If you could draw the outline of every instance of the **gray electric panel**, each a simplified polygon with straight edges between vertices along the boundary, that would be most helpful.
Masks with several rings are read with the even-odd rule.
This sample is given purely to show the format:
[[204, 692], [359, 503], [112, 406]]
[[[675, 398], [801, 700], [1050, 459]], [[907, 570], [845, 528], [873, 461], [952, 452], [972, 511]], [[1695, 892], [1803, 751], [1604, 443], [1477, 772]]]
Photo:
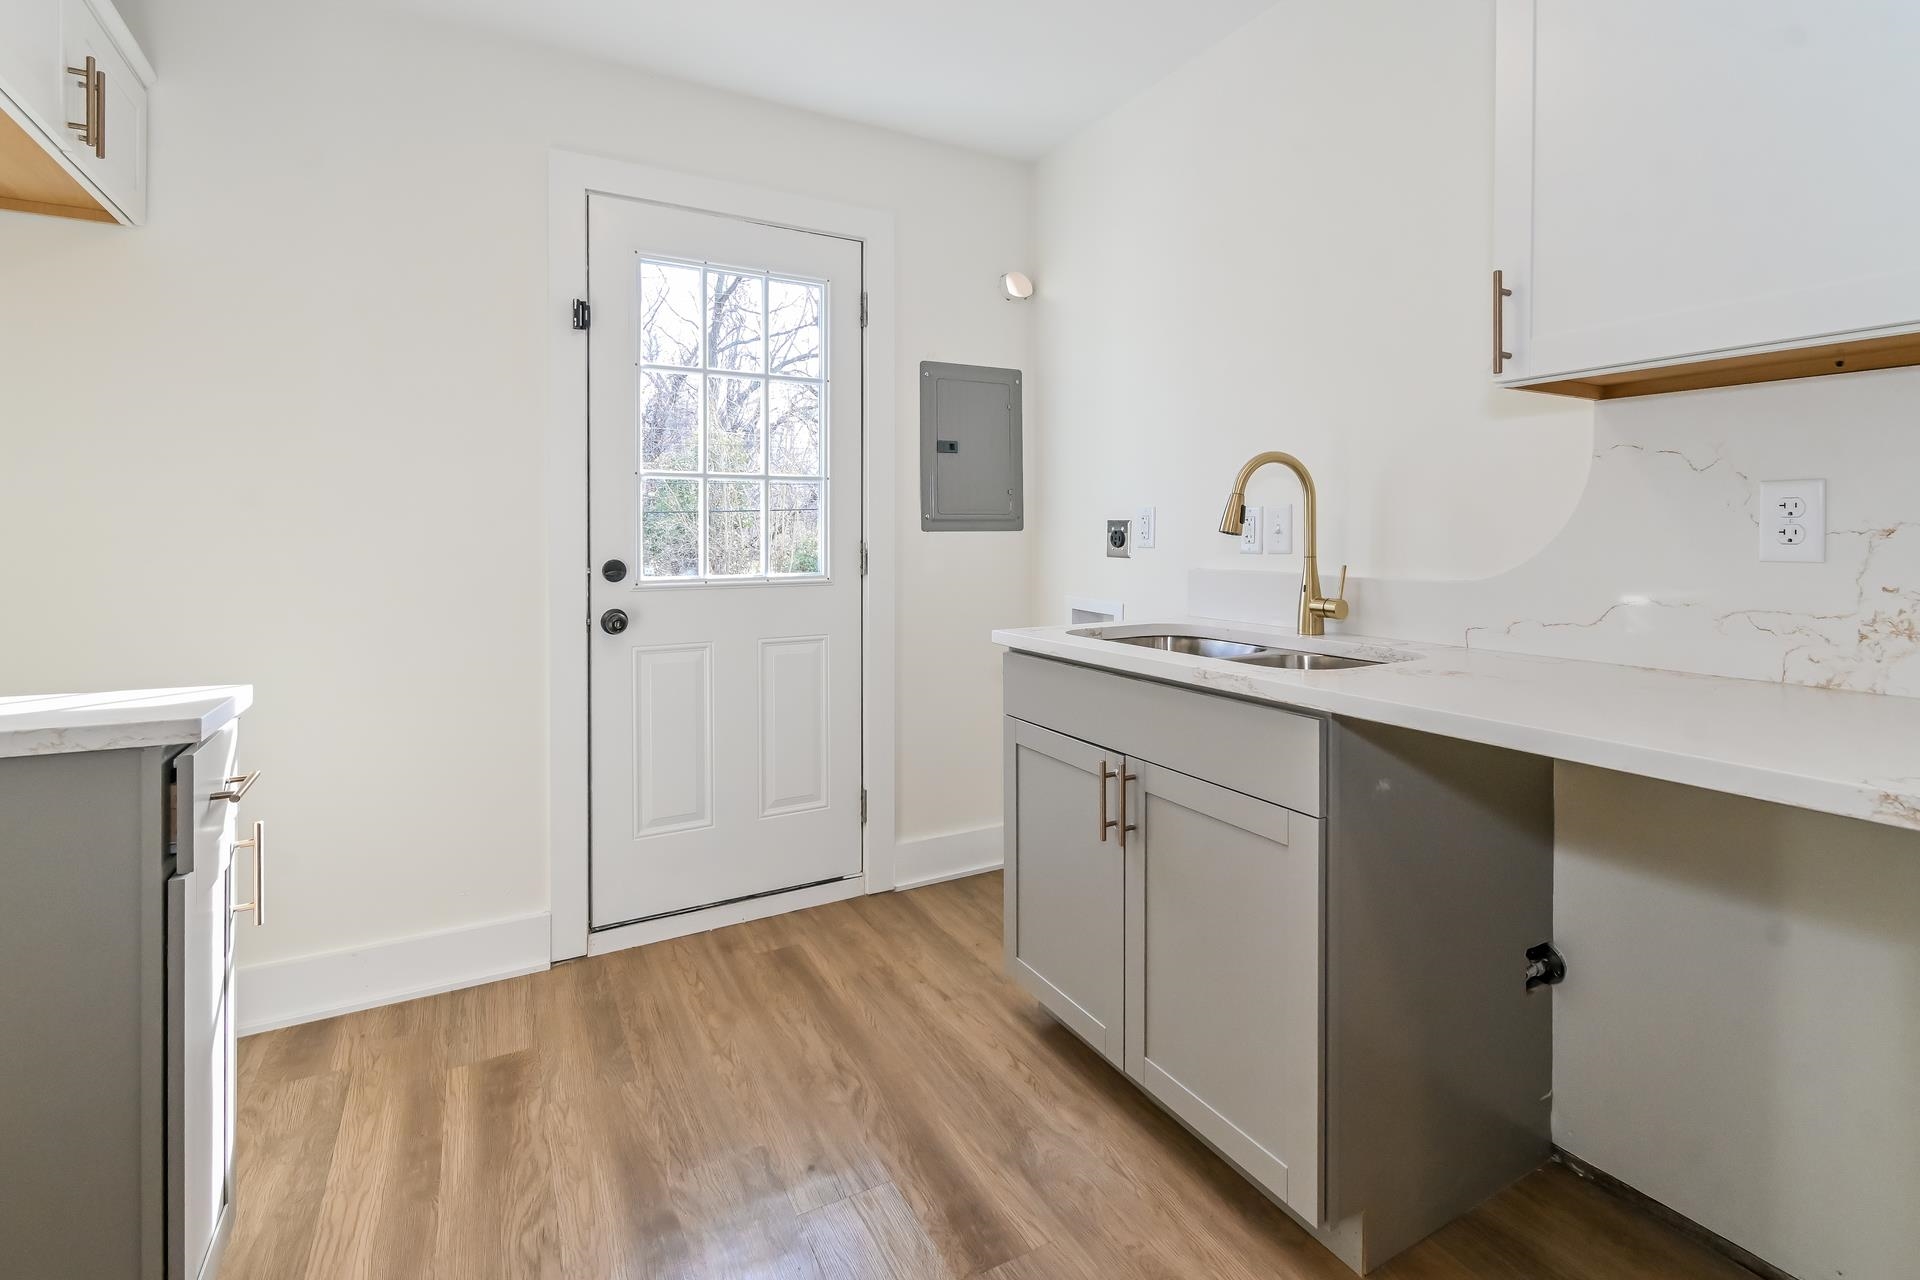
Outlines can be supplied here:
[[929, 531], [1021, 530], [1023, 526], [1022, 423], [1021, 371], [1017, 370], [926, 361], [921, 364], [920, 438], [921, 456], [922, 529]]

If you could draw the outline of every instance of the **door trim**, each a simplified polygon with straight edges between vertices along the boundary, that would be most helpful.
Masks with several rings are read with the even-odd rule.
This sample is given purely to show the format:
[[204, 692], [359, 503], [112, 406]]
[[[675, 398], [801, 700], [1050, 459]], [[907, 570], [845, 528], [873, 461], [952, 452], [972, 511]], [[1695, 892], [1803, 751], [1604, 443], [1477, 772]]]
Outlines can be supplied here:
[[589, 954], [588, 550], [584, 501], [587, 485], [587, 346], [583, 334], [570, 328], [572, 302], [587, 297], [586, 200], [596, 192], [856, 240], [862, 244], [863, 284], [874, 320], [863, 331], [861, 516], [869, 554], [862, 594], [862, 776], [868, 795], [867, 821], [862, 829], [863, 875], [851, 883], [872, 894], [894, 886], [896, 845], [894, 768], [896, 681], [895, 439], [899, 432], [896, 394], [894, 219], [892, 213], [557, 149], [549, 154], [548, 292], [543, 322], [550, 336], [548, 404], [544, 441], [548, 603], [548, 835], [552, 960]]

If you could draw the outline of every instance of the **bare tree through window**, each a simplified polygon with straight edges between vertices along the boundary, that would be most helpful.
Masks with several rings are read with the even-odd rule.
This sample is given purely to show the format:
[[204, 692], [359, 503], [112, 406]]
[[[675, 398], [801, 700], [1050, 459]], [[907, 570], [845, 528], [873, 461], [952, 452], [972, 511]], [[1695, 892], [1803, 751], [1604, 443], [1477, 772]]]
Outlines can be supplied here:
[[643, 579], [816, 575], [822, 572], [826, 375], [822, 283], [701, 265], [642, 258], [639, 263], [639, 347]]

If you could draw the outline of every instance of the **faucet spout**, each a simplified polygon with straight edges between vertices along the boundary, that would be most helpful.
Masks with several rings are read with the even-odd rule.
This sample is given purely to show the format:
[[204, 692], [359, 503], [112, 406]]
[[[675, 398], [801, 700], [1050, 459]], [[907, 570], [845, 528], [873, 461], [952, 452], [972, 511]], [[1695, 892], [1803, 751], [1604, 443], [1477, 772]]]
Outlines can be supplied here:
[[1296, 476], [1302, 488], [1302, 573], [1298, 627], [1299, 634], [1316, 636], [1324, 634], [1324, 619], [1344, 620], [1348, 615], [1348, 604], [1344, 597], [1346, 569], [1342, 568], [1340, 593], [1334, 598], [1323, 597], [1317, 564], [1317, 491], [1310, 472], [1296, 457], [1284, 452], [1269, 451], [1255, 455], [1239, 470], [1228, 498], [1219, 527], [1222, 533], [1238, 536], [1244, 528], [1246, 490], [1255, 472], [1270, 464], [1284, 466]]

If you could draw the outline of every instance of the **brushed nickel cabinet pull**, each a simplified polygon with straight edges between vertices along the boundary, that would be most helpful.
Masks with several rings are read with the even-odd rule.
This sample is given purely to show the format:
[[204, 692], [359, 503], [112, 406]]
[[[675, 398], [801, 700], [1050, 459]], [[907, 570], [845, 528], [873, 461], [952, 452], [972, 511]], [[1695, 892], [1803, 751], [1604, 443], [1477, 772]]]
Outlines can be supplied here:
[[1127, 784], [1138, 780], [1138, 774], [1127, 773], [1123, 770], [1119, 775], [1119, 798], [1120, 818], [1115, 824], [1118, 828], [1118, 843], [1123, 852], [1127, 847], [1127, 833], [1137, 831], [1138, 825], [1125, 821], [1128, 815]]
[[93, 103], [91, 115], [92, 123], [92, 144], [96, 158], [104, 160], [106, 156], [106, 74], [103, 68], [94, 72], [91, 88]]
[[1105, 843], [1107, 839], [1107, 831], [1116, 824], [1109, 816], [1107, 792], [1108, 782], [1115, 776], [1108, 766], [1104, 756], [1099, 765], [1099, 824], [1097, 834], [1100, 842]]
[[1496, 269], [1493, 273], [1492, 317], [1493, 353], [1493, 374], [1498, 375], [1503, 372], [1505, 361], [1512, 359], [1514, 354], [1504, 349], [1504, 299], [1512, 295], [1512, 290], [1504, 286], [1503, 271]]
[[253, 922], [256, 927], [264, 924], [264, 822], [256, 821], [253, 825], [253, 834], [251, 839], [236, 842], [235, 849], [251, 849], [253, 854], [253, 897], [251, 901], [234, 905], [230, 910], [233, 915], [251, 911], [253, 915]]
[[236, 803], [250, 790], [263, 771], [256, 770], [224, 779], [225, 787], [212, 793], [208, 798], [212, 800], [225, 800]]
[[67, 127], [77, 133], [81, 143], [94, 149], [97, 156], [104, 157], [104, 151], [96, 125], [99, 96], [95, 88], [100, 76], [95, 58], [90, 55], [85, 58], [83, 67], [66, 67], [67, 74], [78, 78], [85, 94], [84, 103], [84, 117], [82, 122], [66, 121]]

